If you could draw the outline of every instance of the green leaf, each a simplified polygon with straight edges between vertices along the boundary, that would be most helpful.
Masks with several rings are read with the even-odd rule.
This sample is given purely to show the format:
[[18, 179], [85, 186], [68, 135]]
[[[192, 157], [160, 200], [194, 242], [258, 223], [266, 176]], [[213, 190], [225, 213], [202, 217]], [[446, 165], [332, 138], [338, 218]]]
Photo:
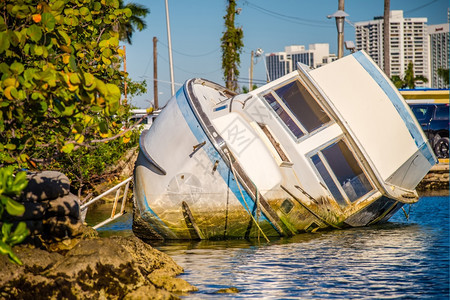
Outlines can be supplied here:
[[24, 71], [24, 67], [22, 63], [18, 62], [15, 62], [11, 64], [10, 69], [12, 71], [16, 74], [20, 74]]
[[40, 27], [34, 24], [29, 27], [28, 27], [27, 31], [27, 35], [35, 42], [37, 42], [41, 39], [42, 35], [42, 31]]
[[74, 144], [72, 143], [66, 143], [61, 149], [62, 152], [67, 153], [71, 153], [74, 148]]
[[16, 149], [16, 145], [12, 144], [6, 144], [4, 147], [9, 150], [15, 150]]
[[41, 108], [40, 109], [41, 112], [43, 112], [47, 111], [48, 107], [48, 104], [46, 102], [42, 101], [40, 103]]
[[72, 73], [69, 78], [71, 84], [75, 85], [79, 85], [81, 82], [78, 74], [76, 73]]
[[66, 106], [63, 112], [62, 111], [62, 116], [69, 116], [73, 115], [75, 107], [75, 104], [73, 104], [69, 106]]
[[51, 9], [56, 12], [61, 13], [65, 6], [65, 2], [63, 1], [56, 1], [52, 4], [50, 4]]
[[21, 32], [8, 31], [8, 37], [10, 41], [11, 45], [13, 45], [15, 48], [19, 43], [19, 38], [21, 34], [19, 33]]
[[95, 78], [92, 74], [88, 73], [83, 73], [84, 80], [84, 84], [87, 88], [88, 87], [92, 86], [95, 82]]
[[2, 226], [1, 230], [2, 234], [2, 240], [6, 241], [9, 237], [11, 233], [11, 229], [13, 225], [12, 223], [4, 223]]
[[121, 95], [120, 89], [115, 85], [113, 84], [109, 84], [109, 82], [106, 86], [108, 92], [108, 96], [109, 100], [115, 102], [119, 102]]
[[0, 17], [0, 31], [5, 31], [7, 27], [4, 19], [1, 15]]
[[105, 121], [101, 121], [99, 124], [99, 128], [101, 133], [108, 133], [108, 127], [106, 122]]
[[69, 65], [72, 70], [77, 71], [78, 69], [76, 61], [74, 56], [72, 54], [69, 59]]
[[109, 43], [114, 47], [118, 47], [119, 45], [119, 39], [115, 37], [113, 37], [109, 39]]
[[94, 7], [93, 5], [94, 9], [94, 10], [99, 11], [101, 8], [101, 4], [98, 2], [94, 2]]
[[106, 58], [110, 58], [112, 55], [112, 50], [109, 48], [105, 48], [102, 52], [102, 56]]
[[10, 91], [11, 95], [14, 99], [19, 99], [19, 94], [16, 88], [14, 87], [12, 87]]
[[41, 15], [41, 22], [44, 26], [44, 28], [48, 31], [53, 31], [56, 23], [56, 21], [52, 14], [47, 12], [46, 12]]
[[34, 73], [35, 75], [36, 69], [32, 68], [31, 68], [27, 68], [24, 73], [24, 79], [27, 81], [31, 81], [33, 78]]
[[0, 72], [3, 74], [9, 74], [10, 72], [9, 65], [3, 62], [0, 65]]
[[100, 80], [96, 78], [95, 77], [96, 88], [99, 92], [101, 95], [106, 96], [108, 92], [107, 88], [106, 87], [105, 83], [102, 83], [104, 82]]
[[109, 45], [109, 40], [101, 40], [99, 44], [100, 49], [101, 48], [108, 47]]
[[25, 207], [21, 204], [12, 199], [8, 199], [10, 200], [6, 203], [6, 210], [10, 215], [17, 216], [22, 216], [25, 211]]
[[19, 222], [16, 228], [8, 241], [9, 244], [12, 245], [18, 244], [22, 242], [29, 234], [30, 233], [27, 227], [25, 222]]
[[22, 265], [22, 263], [20, 259], [14, 254], [11, 247], [2, 241], [0, 241], [0, 254], [7, 254], [10, 260], [15, 263], [19, 265]]
[[124, 12], [127, 18], [130, 18], [132, 16], [132, 12], [131, 9], [127, 8], [126, 9], [125, 7]]
[[70, 38], [65, 31], [61, 30], [58, 30], [58, 32], [59, 36], [63, 39], [64, 43], [64, 45], [69, 45], [71, 43], [71, 39]]
[[[13, 252], [12, 251], [11, 247], [2, 241], [0, 239], [0, 254], [1, 254], [5, 255], [11, 253], [9, 252]], [[4, 226], [7, 224], [2, 225]]]
[[0, 32], [0, 53], [4, 52], [5, 51], [9, 48], [10, 44], [9, 38], [7, 33], [5, 32]]
[[34, 51], [34, 54], [38, 56], [42, 56], [44, 52], [44, 47], [42, 46], [37, 45], [33, 45], [32, 48], [32, 54]]
[[90, 12], [88, 8], [86, 7], [81, 7], [80, 10], [79, 9], [81, 15], [83, 16], [87, 16]]
[[78, 18], [74, 17], [76, 16], [72, 16], [70, 17], [64, 17], [64, 23], [70, 26], [76, 27], [79, 23]]
[[18, 194], [21, 191], [28, 185], [28, 182], [26, 172], [20, 172], [18, 173], [17, 173], [14, 179], [13, 187], [11, 188], [11, 192]]

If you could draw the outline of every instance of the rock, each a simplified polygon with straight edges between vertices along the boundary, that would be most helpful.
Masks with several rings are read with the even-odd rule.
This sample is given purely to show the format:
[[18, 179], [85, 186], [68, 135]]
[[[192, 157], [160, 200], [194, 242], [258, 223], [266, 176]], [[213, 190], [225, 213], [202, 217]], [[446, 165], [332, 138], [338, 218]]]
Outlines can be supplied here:
[[142, 286], [124, 296], [124, 300], [135, 300], [156, 299], [178, 299], [178, 297], [175, 297], [170, 293], [166, 291], [159, 289], [158, 291], [155, 286], [151, 285], [150, 286], [146, 285], [147, 286]]
[[[184, 271], [169, 256], [154, 249], [135, 237], [111, 237], [82, 240], [75, 247], [64, 254], [52, 253], [38, 249], [32, 249], [23, 245], [14, 247], [15, 251], [25, 264], [21, 267], [9, 262], [6, 256], [0, 256], [0, 298], [11, 299], [41, 298], [46, 299], [83, 299], [87, 298], [92, 299], [178, 299], [177, 294], [196, 289], [183, 280], [173, 277]], [[157, 277], [164, 274], [162, 278]]]
[[48, 204], [44, 202], [45, 203], [35, 202], [23, 202], [20, 204], [23, 204], [25, 208], [25, 211], [23, 215], [19, 216], [12, 216], [10, 215], [6, 212], [4, 212], [4, 220], [13, 221], [17, 221], [38, 220], [42, 220], [46, 211], [48, 208]]
[[43, 230], [42, 234], [43, 238], [48, 239], [52, 239], [57, 240], [63, 238], [68, 238], [77, 236], [83, 233], [84, 229], [83, 224], [80, 219], [77, 219], [70, 216], [57, 216], [51, 217], [43, 220]]
[[59, 172], [55, 171], [44, 171], [40, 172], [30, 172], [27, 176], [29, 181], [27, 186], [22, 193], [20, 197], [21, 201], [32, 201], [37, 202], [45, 200], [49, 200], [58, 198], [68, 194], [70, 191], [70, 182], [68, 178], [63, 174]]
[[23, 265], [19, 266], [10, 262], [6, 255], [0, 255], [0, 286], [4, 286], [7, 282], [17, 280], [25, 273], [38, 273], [46, 271], [50, 267], [52, 266], [64, 256], [58, 253], [52, 253], [36, 248], [28, 246], [22, 245], [14, 247], [15, 253], [19, 256], [23, 263]]
[[241, 291], [235, 287], [230, 287], [228, 288], [224, 288], [219, 290], [215, 292], [216, 294], [229, 293], [238, 293]]
[[57, 198], [53, 200], [46, 201], [47, 207], [45, 214], [47, 216], [71, 216], [72, 218], [79, 219], [80, 217], [80, 201], [78, 197], [70, 193], [62, 197]]
[[149, 279], [156, 287], [163, 288], [168, 291], [171, 292], [185, 293], [190, 292], [196, 291], [199, 289], [194, 286], [193, 286], [184, 280], [179, 278], [175, 278], [167, 276], [162, 275], [160, 276], [155, 276], [157, 275], [152, 273], [152, 274], [153, 275], [149, 276]]

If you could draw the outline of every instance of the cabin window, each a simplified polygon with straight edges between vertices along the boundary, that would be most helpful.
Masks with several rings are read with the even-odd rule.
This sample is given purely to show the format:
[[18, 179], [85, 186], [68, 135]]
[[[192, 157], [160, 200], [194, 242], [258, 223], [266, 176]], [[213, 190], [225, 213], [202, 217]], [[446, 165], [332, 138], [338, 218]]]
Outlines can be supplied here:
[[311, 158], [316, 168], [323, 179], [326, 185], [330, 191], [337, 203], [342, 206], [346, 206], [347, 204], [346, 200], [345, 200], [327, 169], [318, 154], [315, 155], [311, 157]]
[[275, 90], [276, 93], [304, 127], [308, 132], [312, 132], [330, 121], [330, 117], [325, 112], [308, 91], [297, 79], [295, 81]]
[[344, 141], [341, 140], [319, 151], [320, 152], [311, 157], [312, 161], [325, 183], [337, 202], [342, 206], [346, 205], [346, 200], [353, 202], [367, 194], [373, 189], [369, 181], [352, 153]]
[[294, 121], [284, 109], [277, 101], [273, 95], [269, 93], [264, 96], [264, 98], [281, 119], [286, 125], [296, 138], [301, 138], [304, 134], [297, 124]]

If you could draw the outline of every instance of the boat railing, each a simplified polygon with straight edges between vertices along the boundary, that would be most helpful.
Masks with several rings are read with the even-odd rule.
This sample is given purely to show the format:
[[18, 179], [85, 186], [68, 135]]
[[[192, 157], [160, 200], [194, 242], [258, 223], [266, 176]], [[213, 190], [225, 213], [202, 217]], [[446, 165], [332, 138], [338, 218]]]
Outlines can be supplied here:
[[[129, 177], [123, 181], [101, 194], [89, 200], [85, 203], [81, 205], [80, 210], [83, 217], [83, 222], [86, 215], [89, 206], [100, 200], [105, 197], [115, 192], [115, 196], [111, 213], [110, 217], [103, 221], [99, 223], [92, 226], [95, 230], [113, 221], [126, 213], [125, 208], [130, 183], [134, 177]], [[119, 198], [121, 198], [121, 207], [119, 212], [116, 212], [118, 206]]]

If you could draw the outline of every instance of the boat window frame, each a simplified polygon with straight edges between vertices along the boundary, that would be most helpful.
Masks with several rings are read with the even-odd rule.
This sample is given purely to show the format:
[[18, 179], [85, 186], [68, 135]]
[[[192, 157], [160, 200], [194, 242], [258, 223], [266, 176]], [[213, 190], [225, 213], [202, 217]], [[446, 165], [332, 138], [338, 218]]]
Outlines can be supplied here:
[[[313, 92], [309, 86], [299, 75], [296, 75], [288, 80], [287, 80], [275, 85], [268, 89], [258, 94], [258, 96], [275, 117], [277, 118], [294, 140], [298, 143], [319, 132], [331, 126], [336, 123], [332, 115]], [[308, 132], [304, 126], [300, 121], [294, 114], [286, 105], [283, 100], [276, 92], [276, 90], [282, 87], [290, 84], [295, 81], [298, 81], [306, 90], [315, 101], [317, 105], [321, 108], [328, 117], [329, 121], [323, 124], [319, 127], [310, 132]], [[288, 115], [292, 119], [295, 124], [301, 131], [303, 135], [297, 138], [292, 131], [271, 106], [265, 98], [269, 93], [275, 99], [277, 103]]]
[[[371, 197], [375, 193], [377, 192], [377, 187], [365, 169], [363, 162], [360, 161], [359, 157], [356, 152], [351, 146], [351, 145], [347, 140], [344, 135], [340, 135], [335, 138], [309, 152], [308, 152], [306, 156], [313, 171], [319, 180], [320, 185], [325, 188], [335, 203], [344, 210], [365, 200]], [[372, 189], [360, 197], [352, 201], [349, 198], [347, 194], [338, 180], [322, 151], [327, 148], [334, 144], [336, 144], [341, 141], [342, 141], [353, 155], [353, 157], [369, 183]], [[332, 179], [335, 185], [339, 191], [342, 197], [347, 204], [345, 207], [339, 204], [339, 201], [335, 199], [335, 197], [326, 183], [313, 161], [311, 157], [318, 155], [329, 175]]]
[[264, 136], [270, 143], [273, 149], [272, 154], [274, 155], [277, 162], [279, 166], [286, 167], [291, 167], [293, 164], [287, 153], [280, 142], [279, 141], [275, 136], [267, 124], [261, 123], [257, 123], [258, 127], [261, 131]]

